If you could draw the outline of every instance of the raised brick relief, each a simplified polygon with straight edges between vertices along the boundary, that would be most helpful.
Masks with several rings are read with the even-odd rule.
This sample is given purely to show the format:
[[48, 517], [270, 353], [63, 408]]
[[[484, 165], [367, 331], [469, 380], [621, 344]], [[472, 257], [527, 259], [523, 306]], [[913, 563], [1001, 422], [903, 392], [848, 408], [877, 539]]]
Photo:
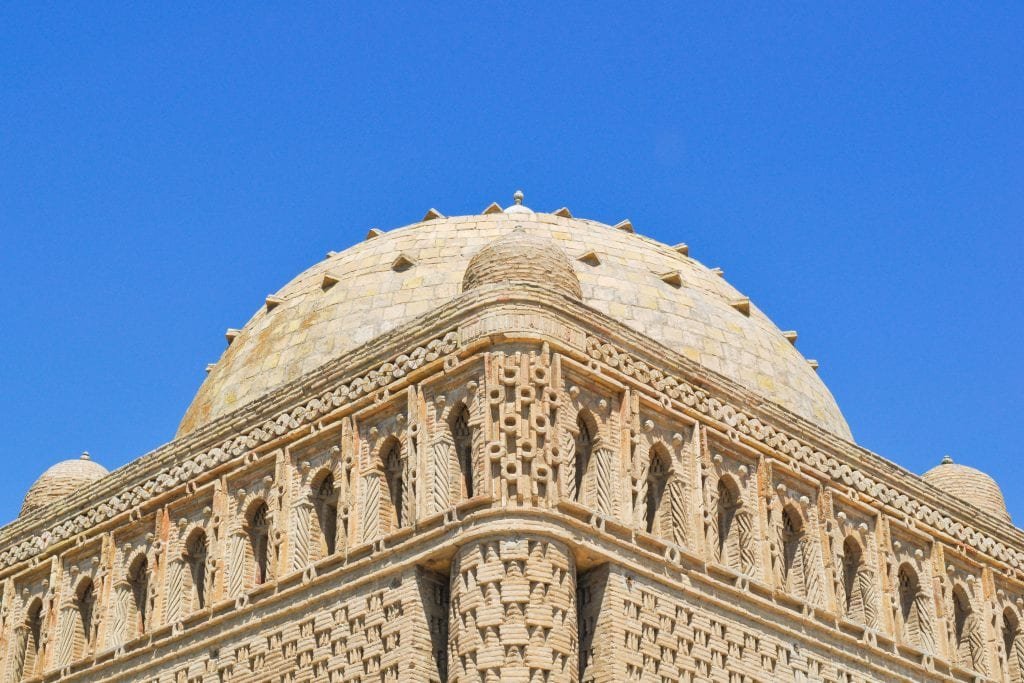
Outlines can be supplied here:
[[466, 545], [458, 550], [452, 568], [448, 679], [454, 683], [561, 683], [576, 681], [578, 663], [575, 565], [565, 546], [555, 541], [517, 535]]

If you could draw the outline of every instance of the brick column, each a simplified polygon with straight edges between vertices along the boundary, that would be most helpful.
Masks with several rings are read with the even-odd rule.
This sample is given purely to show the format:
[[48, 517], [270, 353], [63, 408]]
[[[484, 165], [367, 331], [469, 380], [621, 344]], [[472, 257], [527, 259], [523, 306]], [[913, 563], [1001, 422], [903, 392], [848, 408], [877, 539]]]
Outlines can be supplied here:
[[571, 683], [577, 680], [578, 654], [575, 563], [566, 546], [554, 541], [528, 536], [516, 536], [471, 543], [459, 549], [453, 561], [450, 596], [449, 643], [449, 682], [456, 683]]

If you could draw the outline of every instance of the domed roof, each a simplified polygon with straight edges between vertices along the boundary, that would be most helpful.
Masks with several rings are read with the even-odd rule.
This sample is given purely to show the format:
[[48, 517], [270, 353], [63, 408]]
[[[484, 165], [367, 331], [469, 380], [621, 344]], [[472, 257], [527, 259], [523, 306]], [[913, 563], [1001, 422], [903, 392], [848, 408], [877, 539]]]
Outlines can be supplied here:
[[89, 455], [85, 452], [80, 458], [66, 460], [53, 465], [43, 473], [29, 489], [25, 497], [21, 511], [22, 515], [64, 498], [86, 485], [108, 474], [108, 470], [90, 459]]
[[[598, 222], [533, 211], [517, 202], [514, 207], [481, 215], [442, 217], [432, 210], [424, 221], [387, 232], [371, 231], [367, 239], [312, 266], [270, 297], [241, 330], [229, 330], [229, 346], [207, 376], [179, 426], [180, 437], [349, 351], [459, 296], [468, 287], [513, 277], [507, 269], [512, 263], [520, 277], [525, 260], [514, 254], [500, 259], [510, 245], [529, 250], [532, 257], [558, 275], [559, 290], [582, 298], [582, 302], [841, 437], [851, 439], [848, 426], [828, 389], [788, 338], [755, 305], [735, 307], [746, 300], [722, 276], [678, 250], [625, 229], [616, 229]], [[520, 225], [522, 235], [510, 235]]]
[[486, 285], [525, 282], [543, 285], [578, 299], [583, 298], [580, 282], [564, 251], [550, 239], [540, 236], [527, 234], [520, 225], [510, 232], [497, 238], [474, 255], [465, 270], [462, 286], [464, 292]]
[[1010, 517], [1000, 488], [993, 478], [981, 471], [971, 467], [955, 463], [949, 456], [945, 456], [939, 465], [924, 474], [923, 479], [930, 484], [951, 494], [983, 511], [1010, 522]]

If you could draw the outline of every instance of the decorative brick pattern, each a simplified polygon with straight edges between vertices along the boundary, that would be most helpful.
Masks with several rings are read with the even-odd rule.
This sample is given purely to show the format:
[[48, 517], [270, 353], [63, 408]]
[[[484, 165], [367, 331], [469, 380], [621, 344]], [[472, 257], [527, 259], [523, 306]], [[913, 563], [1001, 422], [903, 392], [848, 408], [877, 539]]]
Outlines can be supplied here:
[[[297, 280], [239, 336], [182, 425], [191, 434], [105, 478], [82, 477], [78, 461], [60, 500], [42, 503], [0, 532], [0, 674], [4, 681], [284, 682], [369, 683], [515, 682], [766, 683], [770, 681], [1024, 681], [1024, 536], [997, 513], [996, 489], [962, 502], [841, 439], [845, 426], [825, 390], [794, 366], [794, 352], [765, 347], [747, 359], [755, 367], [778, 352], [761, 396], [750, 393], [751, 377], [715, 348], [779, 337], [753, 307], [748, 318], [727, 305], [730, 335], [718, 335], [718, 299], [730, 293], [719, 277], [638, 236], [561, 216], [539, 217], [523, 207], [514, 218], [433, 219], [453, 245], [408, 244], [419, 232], [377, 235], [365, 249], [401, 280], [384, 298], [397, 301], [420, 267], [457, 246], [459, 263], [482, 253], [460, 299], [445, 304], [452, 273], [439, 274], [430, 318], [424, 299], [370, 329], [397, 331], [338, 360], [354, 337], [317, 351], [267, 342], [268, 381], [293, 380], [228, 418], [225, 394], [253, 368], [253, 338], [305, 311], [321, 345], [337, 330], [306, 305], [316, 294], [352, 292], [353, 302], [333, 301], [334, 314], [377, 298], [374, 292], [353, 293], [360, 276]], [[657, 345], [676, 338], [666, 321], [697, 325], [707, 348], [696, 356]], [[694, 298], [694, 318], [653, 286]], [[623, 291], [656, 302], [623, 311]], [[600, 258], [573, 261], [590, 240], [599, 243]], [[962, 484], [978, 478], [945, 464]], [[317, 372], [290, 374], [331, 357]], [[396, 266], [391, 251], [398, 244], [407, 258]], [[629, 330], [650, 324], [650, 339]], [[638, 280], [622, 291], [623, 272]]]
[[457, 554], [452, 567], [449, 666], [450, 681], [462, 683], [570, 683], [576, 680], [578, 662], [575, 566], [567, 548], [561, 543], [539, 538], [510, 536], [463, 546]]

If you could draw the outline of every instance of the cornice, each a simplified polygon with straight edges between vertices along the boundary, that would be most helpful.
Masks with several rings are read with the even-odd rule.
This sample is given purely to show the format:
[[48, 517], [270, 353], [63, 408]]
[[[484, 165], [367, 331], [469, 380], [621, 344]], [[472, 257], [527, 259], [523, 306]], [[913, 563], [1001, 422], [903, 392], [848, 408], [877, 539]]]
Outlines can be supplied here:
[[353, 403], [395, 389], [461, 349], [464, 355], [505, 339], [531, 339], [594, 361], [642, 386], [663, 401], [717, 422], [728, 436], [774, 451], [864, 496], [1018, 569], [1024, 566], [1024, 533], [923, 482], [918, 476], [857, 445], [845, 441], [577, 301], [528, 285], [509, 290], [491, 288], [470, 292], [322, 367], [215, 421], [140, 458], [76, 493], [74, 504], [53, 506], [16, 520], [0, 530], [0, 570], [25, 561], [100, 524], [104, 524], [193, 479], [315, 423]]

